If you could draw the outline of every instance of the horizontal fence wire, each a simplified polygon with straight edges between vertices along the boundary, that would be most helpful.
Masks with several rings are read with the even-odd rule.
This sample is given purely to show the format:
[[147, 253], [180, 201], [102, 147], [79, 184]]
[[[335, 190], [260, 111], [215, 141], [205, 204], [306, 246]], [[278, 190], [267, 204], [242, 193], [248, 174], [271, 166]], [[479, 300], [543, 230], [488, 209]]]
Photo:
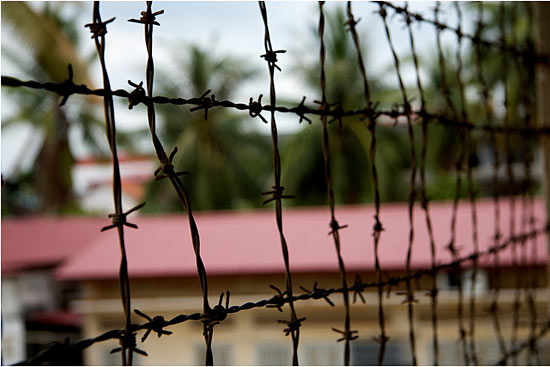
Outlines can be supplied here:
[[[539, 342], [550, 331], [550, 321], [539, 321], [535, 303], [535, 291], [538, 283], [535, 269], [529, 269], [524, 280], [518, 269], [528, 267], [529, 247], [531, 243], [531, 262], [537, 260], [537, 241], [550, 231], [549, 225], [536, 227], [533, 196], [529, 192], [529, 186], [533, 181], [531, 145], [550, 134], [550, 126], [533, 126], [531, 120], [535, 113], [534, 102], [527, 91], [534, 83], [533, 76], [524, 69], [542, 63], [549, 64], [547, 55], [537, 54], [529, 35], [522, 41], [515, 36], [515, 14], [501, 4], [499, 15], [499, 35], [495, 41], [484, 38], [484, 4], [478, 3], [475, 34], [464, 33], [461, 4], [453, 4], [458, 20], [456, 27], [440, 22], [440, 3], [435, 4], [432, 18], [389, 2], [376, 1], [390, 51], [402, 101], [389, 109], [382, 109], [372, 98], [362, 51], [351, 2], [347, 2], [347, 26], [354, 45], [363, 88], [364, 108], [344, 109], [339, 101], [328, 101], [327, 89], [323, 2], [319, 2], [319, 61], [321, 100], [307, 106], [305, 97], [293, 107], [277, 106], [275, 72], [281, 70], [277, 64], [277, 55], [287, 51], [272, 49], [266, 2], [258, 2], [265, 30], [263, 59], [267, 62], [270, 79], [270, 103], [262, 105], [261, 98], [244, 103], [216, 99], [210, 90], [195, 98], [154, 96], [153, 27], [161, 25], [156, 19], [164, 10], [154, 12], [149, 0], [140, 18], [128, 21], [144, 25], [147, 62], [145, 77], [146, 85], [129, 81], [130, 90], [111, 90], [104, 54], [105, 50], [106, 26], [114, 20], [101, 21], [98, 1], [93, 4], [93, 23], [88, 24], [99, 54], [104, 85], [100, 90], [73, 83], [73, 73], [70, 65], [67, 79], [61, 83], [26, 81], [2, 75], [2, 86], [42, 90], [54, 93], [61, 97], [61, 105], [65, 105], [72, 95], [103, 97], [107, 136], [113, 159], [113, 188], [115, 213], [110, 215], [114, 223], [102, 229], [118, 228], [121, 252], [120, 287], [125, 320], [125, 328], [110, 330], [98, 336], [75, 341], [53, 342], [39, 353], [17, 365], [62, 364], [74, 355], [97, 343], [109, 340], [119, 340], [123, 365], [132, 365], [133, 353], [148, 354], [136, 346], [136, 332], [143, 331], [142, 344], [152, 332], [160, 336], [173, 334], [166, 328], [189, 321], [202, 321], [205, 344], [205, 365], [213, 365], [213, 327], [224, 321], [228, 315], [259, 308], [278, 308], [289, 305], [291, 320], [278, 322], [286, 324], [285, 334], [291, 336], [293, 349], [292, 363], [297, 366], [300, 329], [306, 318], [298, 318], [294, 305], [306, 300], [323, 300], [333, 307], [330, 296], [342, 294], [345, 313], [343, 330], [332, 328], [342, 335], [338, 341], [345, 341], [343, 364], [351, 364], [350, 342], [358, 337], [352, 328], [349, 293], [365, 302], [362, 292], [372, 289], [377, 295], [379, 336], [375, 339], [379, 344], [377, 359], [379, 366], [383, 363], [388, 339], [385, 323], [383, 296], [399, 286], [403, 287], [408, 313], [408, 326], [412, 365], [418, 364], [414, 315], [415, 294], [420, 278], [430, 278], [430, 319], [432, 330], [433, 364], [438, 366], [441, 356], [438, 333], [438, 298], [437, 275], [444, 270], [461, 274], [470, 269], [470, 294], [465, 293], [464, 279], [458, 276], [457, 309], [458, 336], [464, 364], [480, 364], [475, 334], [477, 304], [474, 288], [481, 258], [491, 258], [496, 274], [491, 296], [490, 314], [500, 354], [497, 364], [519, 363], [519, 354], [528, 351], [527, 364], [541, 363]], [[200, 234], [192, 212], [191, 200], [180, 177], [188, 172], [176, 172], [172, 163], [177, 147], [168, 156], [157, 133], [155, 105], [189, 106], [191, 112], [198, 111], [207, 119], [209, 110], [216, 108], [236, 109], [267, 122], [260, 112], [271, 113], [271, 135], [273, 143], [274, 181], [273, 190], [263, 194], [272, 196], [264, 202], [275, 201], [275, 220], [280, 238], [285, 268], [285, 291], [269, 286], [276, 292], [271, 298], [230, 306], [230, 291], [221, 294], [217, 305], [211, 307], [208, 298], [208, 278], [200, 253]], [[116, 133], [113, 97], [126, 98], [130, 109], [139, 104], [147, 106], [147, 119], [155, 151], [161, 166], [155, 172], [156, 179], [168, 178], [187, 214], [203, 302], [202, 312], [183, 314], [167, 319], [160, 315], [150, 316], [136, 309], [135, 313], [146, 321], [140, 324], [131, 323], [131, 304], [123, 226], [138, 227], [126, 221], [126, 216], [145, 204], [124, 212], [121, 203], [121, 180], [115, 139]], [[283, 194], [276, 113], [294, 114], [302, 121], [321, 124], [325, 177], [331, 220], [329, 224], [336, 251], [342, 285], [338, 288], [321, 288], [315, 283], [311, 291], [300, 285], [303, 293], [294, 293], [289, 262], [290, 255], [283, 230], [282, 199], [293, 198]], [[360, 118], [371, 137], [369, 151], [375, 211], [373, 233], [376, 282], [364, 282], [358, 275], [352, 285], [348, 284], [339, 231], [346, 227], [336, 221], [336, 204], [332, 184], [329, 124], [346, 118]], [[408, 204], [409, 240], [404, 275], [385, 278], [380, 264], [378, 246], [384, 229], [380, 220], [381, 205], [376, 158], [378, 149], [376, 131], [382, 125], [395, 126], [400, 124], [407, 127], [408, 134], [410, 173]], [[454, 128], [460, 140], [460, 151], [456, 160], [454, 197], [450, 229], [451, 239], [448, 247], [453, 260], [438, 264], [426, 186], [426, 153], [429, 145], [428, 130], [437, 125]], [[502, 156], [493, 148], [492, 182], [495, 226], [492, 246], [484, 250], [479, 249], [476, 196], [469, 157], [475, 148], [474, 134], [487, 134], [492, 146], [496, 147], [498, 137], [503, 139], [505, 148]], [[488, 51], [501, 53], [504, 75], [515, 66], [524, 92], [520, 103], [525, 111], [519, 122], [512, 120], [510, 89], [507, 77], [502, 77], [505, 112], [502, 124], [497, 124], [492, 110], [490, 91], [481, 60]], [[434, 26], [440, 77], [440, 89], [446, 112], [428, 111], [413, 30], [414, 23]], [[502, 288], [499, 256], [506, 248], [511, 251], [515, 276], [513, 310], [510, 344], [506, 344], [499, 309], [499, 295]], [[405, 23], [415, 74], [416, 91], [420, 101], [420, 107], [413, 107], [402, 76], [403, 56], [396, 51], [389, 26], [395, 17]], [[474, 67], [485, 121], [472, 121], [467, 108], [465, 69], [462, 51], [465, 39], [470, 42], [474, 51]], [[413, 214], [417, 202], [423, 211], [430, 244], [430, 268], [412, 271], [410, 263], [415, 240]], [[461, 256], [455, 243], [457, 214], [463, 185], [470, 205], [473, 252]], [[514, 214], [510, 216], [507, 234], [503, 234], [500, 211], [501, 194], [498, 184], [498, 173], [504, 164], [508, 183], [521, 185], [520, 196], [508, 198], [511, 214], [517, 210], [516, 201], [521, 203], [521, 220], [518, 227]], [[511, 136], [520, 136], [524, 178], [514, 177]], [[455, 58], [443, 52], [441, 37], [444, 31], [455, 35], [457, 42]], [[519, 341], [520, 310], [523, 306], [529, 313], [529, 331], [527, 339]], [[452, 87], [449, 80], [451, 63], [454, 67], [456, 86]], [[414, 125], [421, 125], [420, 140], [415, 137]], [[507, 40], [506, 34], [514, 34], [512, 41]], [[458, 93], [458, 99], [453, 100], [452, 93]]]
[[[217, 100], [215, 96], [187, 98], [159, 96], [149, 97], [141, 94], [135, 89], [128, 91], [119, 89], [108, 92], [101, 88], [91, 89], [84, 85], [75, 85], [71, 79], [60, 83], [29, 81], [24, 81], [14, 77], [2, 76], [1, 80], [2, 86], [19, 87], [51, 91], [64, 98], [74, 94], [81, 95], [91, 95], [103, 97], [107, 94], [128, 99], [129, 105], [135, 106], [141, 103], [148, 105], [149, 103], [185, 106], [195, 106], [190, 109], [207, 111], [210, 109], [218, 107], [235, 109], [241, 111], [246, 111], [252, 114], [263, 111], [295, 114], [301, 119], [307, 119], [306, 115], [325, 116], [332, 118], [329, 122], [347, 117], [354, 117], [378, 119], [380, 117], [385, 117], [392, 120], [409, 117], [425, 119], [428, 124], [437, 124], [457, 128], [458, 122], [441, 113], [423, 111], [412, 108], [406, 113], [398, 103], [393, 109], [378, 109], [371, 107], [360, 109], [346, 110], [339, 106], [328, 110], [307, 106], [302, 102], [294, 107], [263, 105], [256, 102], [245, 103], [226, 100]], [[531, 127], [515, 126], [506, 127], [501, 125], [477, 124], [466, 122], [461, 127], [468, 130], [474, 130], [492, 134], [513, 134], [524, 135], [536, 138], [540, 135], [550, 135], [550, 126], [535, 126]]]

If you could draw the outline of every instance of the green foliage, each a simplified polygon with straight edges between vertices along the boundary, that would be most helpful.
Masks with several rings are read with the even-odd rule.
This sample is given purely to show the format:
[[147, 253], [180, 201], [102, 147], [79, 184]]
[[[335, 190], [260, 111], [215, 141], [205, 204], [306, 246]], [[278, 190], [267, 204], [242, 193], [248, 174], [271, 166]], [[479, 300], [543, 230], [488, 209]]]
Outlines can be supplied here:
[[[174, 160], [174, 164], [177, 170], [190, 171], [191, 175], [183, 177], [184, 183], [190, 194], [194, 209], [222, 209], [252, 207], [261, 204], [262, 199], [260, 195], [263, 183], [270, 173], [266, 167], [270, 167], [270, 153], [269, 138], [256, 132], [245, 130], [244, 123], [250, 123], [250, 118], [242, 112], [240, 114], [221, 108], [208, 110], [208, 120], [204, 120], [204, 111], [191, 112], [179, 106], [158, 106], [156, 110], [159, 120], [159, 136], [168, 150], [177, 145], [179, 150]], [[212, 56], [210, 52], [195, 45], [185, 48], [187, 57], [176, 61], [177, 65], [181, 65], [182, 74], [176, 77], [164, 75], [162, 70], [158, 70], [159, 80], [157, 91], [163, 95], [196, 97], [202, 95], [209, 87], [218, 99], [230, 99], [232, 90], [256, 74], [241, 60], [226, 56]], [[150, 211], [172, 211], [183, 210], [177, 199], [176, 194], [167, 182], [154, 182], [148, 185], [146, 199], [148, 203], [146, 209]]]

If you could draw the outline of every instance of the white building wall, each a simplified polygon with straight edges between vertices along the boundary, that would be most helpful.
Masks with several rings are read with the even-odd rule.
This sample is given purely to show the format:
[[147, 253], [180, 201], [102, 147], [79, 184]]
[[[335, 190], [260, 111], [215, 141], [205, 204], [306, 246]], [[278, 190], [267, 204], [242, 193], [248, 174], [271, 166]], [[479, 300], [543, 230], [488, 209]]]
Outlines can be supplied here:
[[22, 303], [19, 297], [20, 293], [18, 288], [16, 279], [3, 276], [1, 283], [1, 305], [2, 333], [1, 339], [2, 365], [13, 364], [25, 359], [25, 328], [22, 312]]

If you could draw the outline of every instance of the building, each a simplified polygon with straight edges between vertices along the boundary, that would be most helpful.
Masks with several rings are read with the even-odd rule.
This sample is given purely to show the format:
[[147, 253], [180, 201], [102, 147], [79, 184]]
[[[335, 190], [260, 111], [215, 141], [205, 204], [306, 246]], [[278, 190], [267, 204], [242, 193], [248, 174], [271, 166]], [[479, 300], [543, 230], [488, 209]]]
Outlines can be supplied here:
[[[74, 184], [75, 196], [80, 207], [87, 212], [96, 213], [112, 212], [113, 204], [113, 164], [111, 159], [100, 160], [92, 158], [79, 159], [72, 169]], [[155, 156], [133, 156], [121, 155], [119, 158], [119, 167], [122, 179], [121, 183], [122, 189], [122, 202], [124, 207], [132, 208], [143, 202], [145, 197], [145, 187], [147, 183], [151, 181], [154, 171], [158, 164]]]
[[[200, 212], [195, 215], [201, 238], [201, 253], [208, 274], [210, 303], [215, 305], [221, 292], [231, 290], [231, 306], [268, 298], [275, 295], [269, 284], [284, 290], [284, 268], [273, 209], [244, 212]], [[499, 317], [507, 341], [512, 332], [512, 310], [516, 293], [514, 286], [520, 269], [523, 283], [536, 278], [535, 305], [539, 321], [548, 320], [547, 258], [546, 235], [518, 246], [518, 250], [528, 250], [529, 255], [520, 259], [522, 267], [514, 268], [512, 247], [499, 254], [500, 271], [494, 271], [492, 255], [480, 258], [480, 273], [473, 287], [468, 272], [441, 271], [437, 277], [439, 291], [438, 308], [441, 364], [462, 364], [458, 339], [456, 275], [462, 276], [467, 304], [471, 288], [476, 293], [476, 345], [481, 364], [491, 364], [500, 358], [489, 308], [496, 280], [500, 282]], [[186, 215], [136, 216], [129, 220], [140, 228], [125, 230], [131, 288], [132, 307], [152, 316], [162, 315], [165, 319], [201, 311], [201, 295]], [[79, 299], [73, 301], [71, 310], [82, 316], [82, 337], [87, 338], [124, 325], [118, 279], [120, 256], [116, 231], [98, 232], [106, 220], [99, 224], [94, 219], [88, 224], [96, 230], [95, 234], [54, 269], [55, 279], [61, 284], [79, 284], [81, 291]], [[272, 365], [291, 364], [291, 340], [282, 333], [284, 326], [276, 321], [288, 318], [287, 305], [280, 314], [275, 308], [258, 308], [229, 315], [214, 331], [214, 363], [220, 365]], [[330, 215], [327, 207], [286, 209], [283, 217], [295, 293], [302, 293], [300, 286], [310, 290], [316, 281], [319, 288], [339, 287], [341, 283], [332, 238], [328, 236]], [[335, 342], [340, 337], [331, 328], [343, 329], [344, 311], [340, 293], [329, 297], [336, 304], [333, 308], [323, 299], [296, 302], [297, 317], [307, 317], [300, 331], [300, 363], [306, 365], [333, 365], [343, 363], [343, 345]], [[375, 280], [372, 231], [374, 210], [372, 206], [349, 206], [336, 208], [338, 222], [349, 226], [341, 232], [342, 252], [350, 284], [358, 274], [363, 281]], [[195, 365], [204, 363], [204, 344], [201, 322], [190, 321], [168, 328], [174, 334], [157, 338], [154, 334], [138, 347], [147, 351], [148, 357], [137, 356], [136, 365]], [[385, 276], [403, 275], [409, 235], [407, 204], [383, 205], [380, 219], [385, 229], [380, 241], [380, 261]], [[379, 335], [376, 288], [364, 293], [366, 305], [359, 301], [351, 306], [352, 329], [359, 331], [359, 339], [352, 342], [352, 364], [375, 364], [378, 345], [371, 339]], [[384, 298], [387, 333], [391, 338], [386, 351], [386, 363], [403, 365], [410, 362], [407, 309], [402, 303], [404, 296], [395, 293], [403, 288], [396, 287]], [[432, 333], [429, 297], [424, 294], [431, 288], [431, 279], [423, 276], [415, 285], [419, 302], [415, 307], [415, 327], [418, 364], [432, 364]], [[446, 247], [449, 242], [452, 202], [430, 204], [438, 263], [448, 263], [453, 259]], [[431, 268], [431, 253], [423, 210], [416, 208], [414, 214], [414, 244], [411, 263], [413, 270]], [[492, 200], [479, 200], [477, 206], [479, 249], [486, 250], [493, 245], [494, 217]], [[457, 246], [464, 257], [473, 251], [471, 211], [468, 204], [460, 203], [457, 217]], [[91, 345], [84, 353], [84, 363], [95, 365], [120, 364], [120, 355], [108, 353], [118, 345], [116, 340]], [[518, 331], [519, 341], [529, 337], [529, 313], [523, 297], [520, 310], [522, 323]], [[538, 199], [535, 203], [536, 227], [545, 226], [544, 203]], [[510, 206], [501, 199], [501, 226], [505, 230], [510, 217]], [[66, 230], [74, 219], [66, 218], [51, 224], [51, 232]], [[548, 337], [540, 343], [544, 363], [550, 362]], [[520, 230], [522, 208], [517, 198], [516, 231]], [[44, 243], [53, 243], [44, 235]], [[134, 322], [144, 322], [135, 315]]]
[[1, 259], [2, 287], [2, 364], [15, 363], [36, 354], [43, 346], [52, 341], [62, 341], [67, 335], [74, 339], [80, 337], [80, 316], [69, 310], [69, 302], [79, 297], [79, 287], [78, 283], [58, 282], [54, 277], [53, 271], [70, 256], [74, 255], [89, 243], [99, 232], [98, 227], [105, 223], [105, 219], [97, 218], [72, 218], [66, 221], [55, 217], [35, 217], [19, 219], [2, 219], [1, 237], [2, 241]]

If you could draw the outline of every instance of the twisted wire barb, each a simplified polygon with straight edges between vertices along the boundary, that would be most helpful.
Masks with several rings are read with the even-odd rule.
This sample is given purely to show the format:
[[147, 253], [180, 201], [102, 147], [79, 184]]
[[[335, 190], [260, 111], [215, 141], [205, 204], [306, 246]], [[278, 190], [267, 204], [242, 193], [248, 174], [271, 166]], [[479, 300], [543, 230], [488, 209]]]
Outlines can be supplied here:
[[[410, 112], [411, 110], [407, 94], [401, 74], [400, 67], [400, 62], [392, 41], [386, 18], [387, 14], [384, 4], [379, 3], [379, 14], [383, 21], [387, 40], [393, 56], [394, 65], [403, 101], [403, 105], [406, 113], [410, 153], [410, 188], [408, 202], [409, 232], [409, 241], [406, 260], [405, 276], [410, 275], [411, 258], [414, 239], [414, 223], [413, 219], [414, 203], [417, 195], [415, 187], [416, 185], [416, 156], [415, 139]], [[406, 300], [403, 302], [407, 304], [408, 310], [409, 336], [412, 358], [412, 365], [417, 365], [415, 341], [414, 316], [413, 303], [417, 302], [414, 296], [414, 292], [412, 288], [411, 279], [406, 280]]]
[[[385, 330], [385, 319], [383, 305], [383, 300], [384, 288], [381, 284], [382, 280], [382, 272], [379, 259], [379, 245], [381, 233], [384, 229], [380, 219], [380, 196], [377, 170], [375, 162], [376, 158], [376, 117], [371, 115], [368, 119], [367, 127], [370, 133], [371, 138], [370, 151], [370, 166], [373, 183], [375, 214], [375, 222], [373, 229], [374, 251], [376, 279], [380, 285], [377, 289], [378, 299], [378, 322], [380, 331], [380, 335], [375, 339], [379, 344], [379, 349], [377, 359], [377, 364], [382, 365], [383, 363], [386, 345], [389, 339]], [[374, 108], [371, 100], [366, 70], [363, 60], [360, 46], [359, 37], [356, 30], [356, 25], [359, 20], [355, 21], [351, 6], [351, 1], [347, 2], [347, 13], [348, 19], [346, 25], [348, 25], [357, 53], [357, 59], [363, 83], [363, 90], [365, 101], [367, 108]]]
[[[125, 318], [125, 331], [119, 335], [120, 347], [112, 350], [111, 353], [121, 351], [122, 365], [133, 365], [133, 351], [143, 354], [146, 353], [136, 348], [135, 347], [135, 333], [131, 331], [131, 302], [130, 287], [124, 233], [124, 225], [136, 228], [138, 227], [126, 222], [126, 216], [130, 213], [142, 207], [143, 204], [124, 213], [122, 207], [122, 193], [120, 172], [116, 141], [116, 130], [113, 97], [110, 92], [111, 88], [105, 60], [105, 43], [106, 25], [115, 19], [114, 17], [102, 23], [100, 12], [100, 5], [99, 1], [95, 1], [93, 5], [93, 22], [85, 26], [89, 27], [98, 53], [101, 66], [105, 93], [104, 100], [104, 111], [106, 126], [106, 133], [113, 160], [113, 196], [115, 213], [108, 216], [112, 218], [113, 225], [104, 227], [102, 231], [113, 228], [117, 228], [121, 253], [121, 261], [119, 273], [119, 278], [121, 297]], [[62, 104], [66, 102], [68, 94], [63, 97]], [[73, 74], [70, 69], [69, 74]]]
[[[146, 68], [147, 97], [146, 101], [148, 122], [155, 151], [161, 166], [154, 172], [157, 179], [168, 178], [177, 194], [187, 214], [197, 269], [203, 300], [203, 334], [206, 346], [205, 365], [213, 365], [213, 354], [212, 349], [213, 329], [216, 324], [223, 319], [210, 307], [208, 299], [208, 282], [206, 270], [200, 254], [200, 236], [196, 222], [193, 215], [189, 196], [180, 178], [186, 172], [175, 172], [172, 162], [177, 152], [176, 146], [168, 157], [156, 131], [156, 118], [153, 94], [154, 72], [153, 47], [153, 27], [161, 25], [155, 20], [157, 16], [163, 14], [163, 10], [152, 12], [152, 1], [146, 1], [146, 10], [141, 12], [141, 19], [130, 19], [129, 22], [144, 24], [145, 42], [148, 56]], [[130, 101], [130, 108], [137, 103], [137, 97], [144, 98], [144, 92], [139, 90], [141, 84], [137, 86], [138, 93], [133, 94], [134, 99]], [[198, 106], [201, 102], [199, 97], [199, 101], [195, 101]], [[136, 83], [128, 82], [135, 87]]]
[[[285, 293], [292, 300], [293, 294], [292, 281], [289, 262], [289, 254], [287, 245], [283, 230], [282, 207], [282, 199], [291, 197], [293, 196], [283, 195], [284, 188], [281, 184], [281, 163], [278, 145], [278, 135], [275, 117], [276, 93], [274, 78], [275, 69], [282, 70], [276, 65], [277, 59], [277, 54], [287, 52], [283, 50], [274, 51], [271, 42], [268, 24], [267, 9], [264, 1], [260, 1], [259, 6], [265, 30], [264, 42], [265, 54], [261, 56], [265, 59], [268, 64], [270, 79], [271, 128], [271, 133], [273, 145], [274, 177], [274, 182], [273, 191], [262, 194], [271, 194], [272, 198], [265, 201], [264, 204], [270, 201], [275, 201], [275, 217], [280, 238], [285, 268], [285, 279], [286, 289]], [[293, 346], [293, 351], [292, 362], [294, 366], [298, 365], [298, 348], [301, 323], [306, 319], [297, 317], [293, 300], [289, 304], [291, 315], [291, 321], [280, 321], [288, 326], [284, 331], [287, 336], [291, 335]]]
[[[339, 230], [348, 226], [339, 224], [335, 216], [335, 204], [330, 163], [330, 146], [328, 133], [327, 120], [326, 116], [321, 116], [322, 130], [322, 135], [323, 153], [325, 173], [325, 179], [327, 186], [328, 201], [331, 218], [329, 225], [331, 229], [328, 235], [332, 235], [336, 251], [341, 279], [342, 289], [347, 289], [346, 271], [344, 262], [341, 255], [341, 244]], [[329, 109], [331, 105], [327, 102], [326, 91], [325, 60], [326, 58], [324, 38], [324, 33], [325, 21], [323, 9], [324, 1], [319, 1], [319, 20], [318, 33], [320, 41], [320, 77], [321, 99], [320, 104], [322, 109]], [[350, 365], [350, 342], [358, 338], [357, 331], [351, 329], [349, 298], [348, 292], [343, 292], [343, 299], [345, 311], [344, 329], [343, 331], [333, 328], [333, 330], [342, 334], [342, 338], [337, 341], [345, 341], [344, 356], [344, 365]]]

